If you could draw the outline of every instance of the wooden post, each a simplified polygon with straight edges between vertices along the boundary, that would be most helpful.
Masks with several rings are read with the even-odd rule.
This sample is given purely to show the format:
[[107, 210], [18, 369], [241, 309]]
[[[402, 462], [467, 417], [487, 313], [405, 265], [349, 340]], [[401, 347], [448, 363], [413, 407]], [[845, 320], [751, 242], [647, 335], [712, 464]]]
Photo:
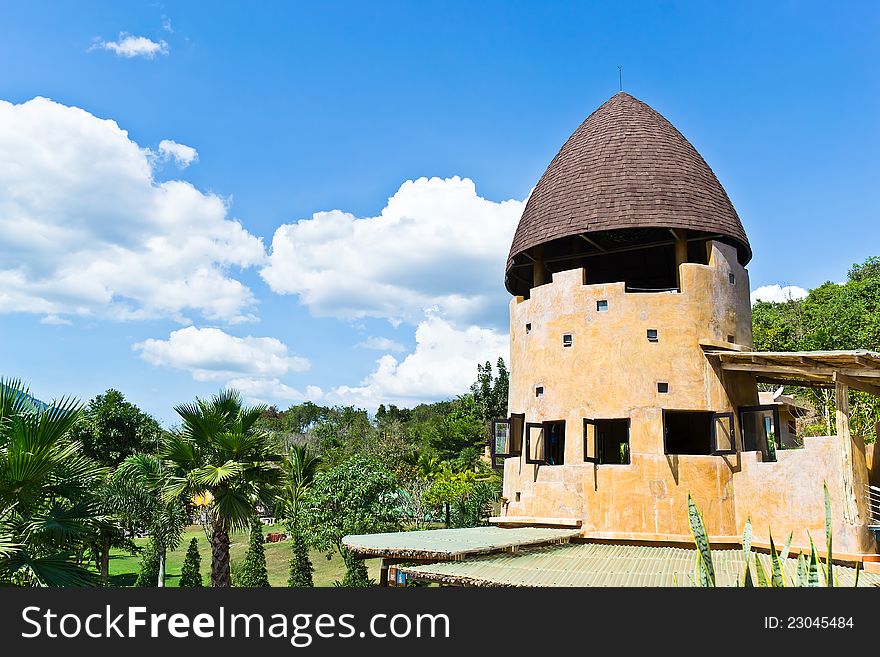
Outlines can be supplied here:
[[380, 571], [380, 578], [379, 587], [388, 587], [389, 583], [389, 567], [390, 563], [388, 559], [382, 558], [381, 562]]
[[682, 229], [670, 230], [675, 238], [675, 255], [676, 279], [679, 290], [681, 289], [681, 275], [680, 266], [688, 261], [687, 231]]
[[843, 505], [844, 517], [847, 523], [854, 525], [859, 523], [859, 511], [856, 496], [854, 477], [854, 469], [853, 446], [850, 430], [849, 393], [849, 386], [839, 380], [835, 373], [836, 419], [837, 435], [841, 458], [841, 482], [843, 490]]
[[533, 267], [533, 286], [541, 286], [551, 281], [544, 261], [543, 248], [542, 246], [537, 246], [533, 251], [534, 258]]

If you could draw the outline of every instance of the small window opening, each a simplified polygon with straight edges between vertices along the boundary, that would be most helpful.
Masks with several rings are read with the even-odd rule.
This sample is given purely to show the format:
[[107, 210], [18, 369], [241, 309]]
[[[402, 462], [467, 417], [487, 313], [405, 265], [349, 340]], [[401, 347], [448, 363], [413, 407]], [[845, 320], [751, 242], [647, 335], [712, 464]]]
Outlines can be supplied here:
[[571, 347], [573, 344], [573, 335], [571, 334], [564, 334], [563, 337], [563, 346], [566, 347]]
[[535, 391], [535, 396], [538, 397], [542, 397], [544, 394], [544, 387], [542, 386], [536, 386]]
[[630, 422], [628, 418], [618, 419], [584, 420], [584, 461], [610, 465], [630, 465], [630, 444], [629, 440]]
[[515, 500], [516, 502], [520, 502], [521, 500], [521, 492], [517, 491], [516, 493], [515, 491]]
[[729, 273], [729, 280], [730, 284], [735, 285], [736, 281], [735, 275], [733, 273]]
[[659, 342], [658, 329], [647, 329], [647, 337], [648, 341], [653, 342]]
[[735, 336], [733, 335], [728, 335], [727, 338], [727, 342], [732, 344], [735, 343]]
[[713, 453], [713, 429], [715, 414], [710, 411], [663, 411], [664, 432], [664, 445], [666, 454], [700, 455], [709, 455]]
[[657, 389], [658, 393], [668, 393], [669, 389], [669, 383], [667, 382], [658, 382], [657, 385]]
[[608, 310], [608, 301], [606, 300], [598, 300], [597, 303], [597, 311], [600, 312], [607, 312]]
[[529, 334], [531, 331], [532, 326], [531, 323], [526, 323], [525, 326], [526, 334]]

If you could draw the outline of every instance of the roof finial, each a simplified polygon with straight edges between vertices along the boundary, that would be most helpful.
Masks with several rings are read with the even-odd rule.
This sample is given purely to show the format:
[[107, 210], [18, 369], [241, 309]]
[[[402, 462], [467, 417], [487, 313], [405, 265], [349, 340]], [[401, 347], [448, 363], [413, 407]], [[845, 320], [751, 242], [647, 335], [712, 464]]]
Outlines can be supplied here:
[[622, 92], [622, 66], [619, 65], [617, 68], [618, 68], [619, 76], [619, 91]]

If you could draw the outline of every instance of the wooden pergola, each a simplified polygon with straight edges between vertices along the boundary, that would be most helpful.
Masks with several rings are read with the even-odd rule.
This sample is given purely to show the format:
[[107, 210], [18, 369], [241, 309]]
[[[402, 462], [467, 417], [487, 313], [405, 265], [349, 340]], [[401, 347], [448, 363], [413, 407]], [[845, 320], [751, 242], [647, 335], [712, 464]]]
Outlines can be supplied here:
[[844, 514], [847, 521], [852, 524], [860, 523], [860, 516], [856, 499], [853, 463], [853, 444], [850, 429], [849, 388], [880, 396], [880, 353], [864, 350], [840, 351], [769, 352], [721, 350], [706, 351], [706, 356], [723, 371], [752, 373], [757, 382], [808, 387], [834, 388], [836, 404], [836, 424], [843, 462]]

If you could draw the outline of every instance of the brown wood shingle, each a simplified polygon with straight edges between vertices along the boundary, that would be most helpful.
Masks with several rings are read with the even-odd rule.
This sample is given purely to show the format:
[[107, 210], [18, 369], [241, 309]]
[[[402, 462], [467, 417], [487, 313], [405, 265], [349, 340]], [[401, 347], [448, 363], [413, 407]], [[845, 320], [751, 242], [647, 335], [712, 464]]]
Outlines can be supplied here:
[[670, 122], [646, 104], [624, 92], [615, 95], [589, 116], [570, 137], [553, 159], [528, 200], [514, 237], [507, 264], [509, 274], [515, 257], [526, 250], [549, 241], [582, 233], [632, 228], [682, 228], [718, 234], [737, 247], [740, 261], [745, 265], [751, 258], [751, 248], [739, 218], [725, 191], [708, 165], [696, 150]]

